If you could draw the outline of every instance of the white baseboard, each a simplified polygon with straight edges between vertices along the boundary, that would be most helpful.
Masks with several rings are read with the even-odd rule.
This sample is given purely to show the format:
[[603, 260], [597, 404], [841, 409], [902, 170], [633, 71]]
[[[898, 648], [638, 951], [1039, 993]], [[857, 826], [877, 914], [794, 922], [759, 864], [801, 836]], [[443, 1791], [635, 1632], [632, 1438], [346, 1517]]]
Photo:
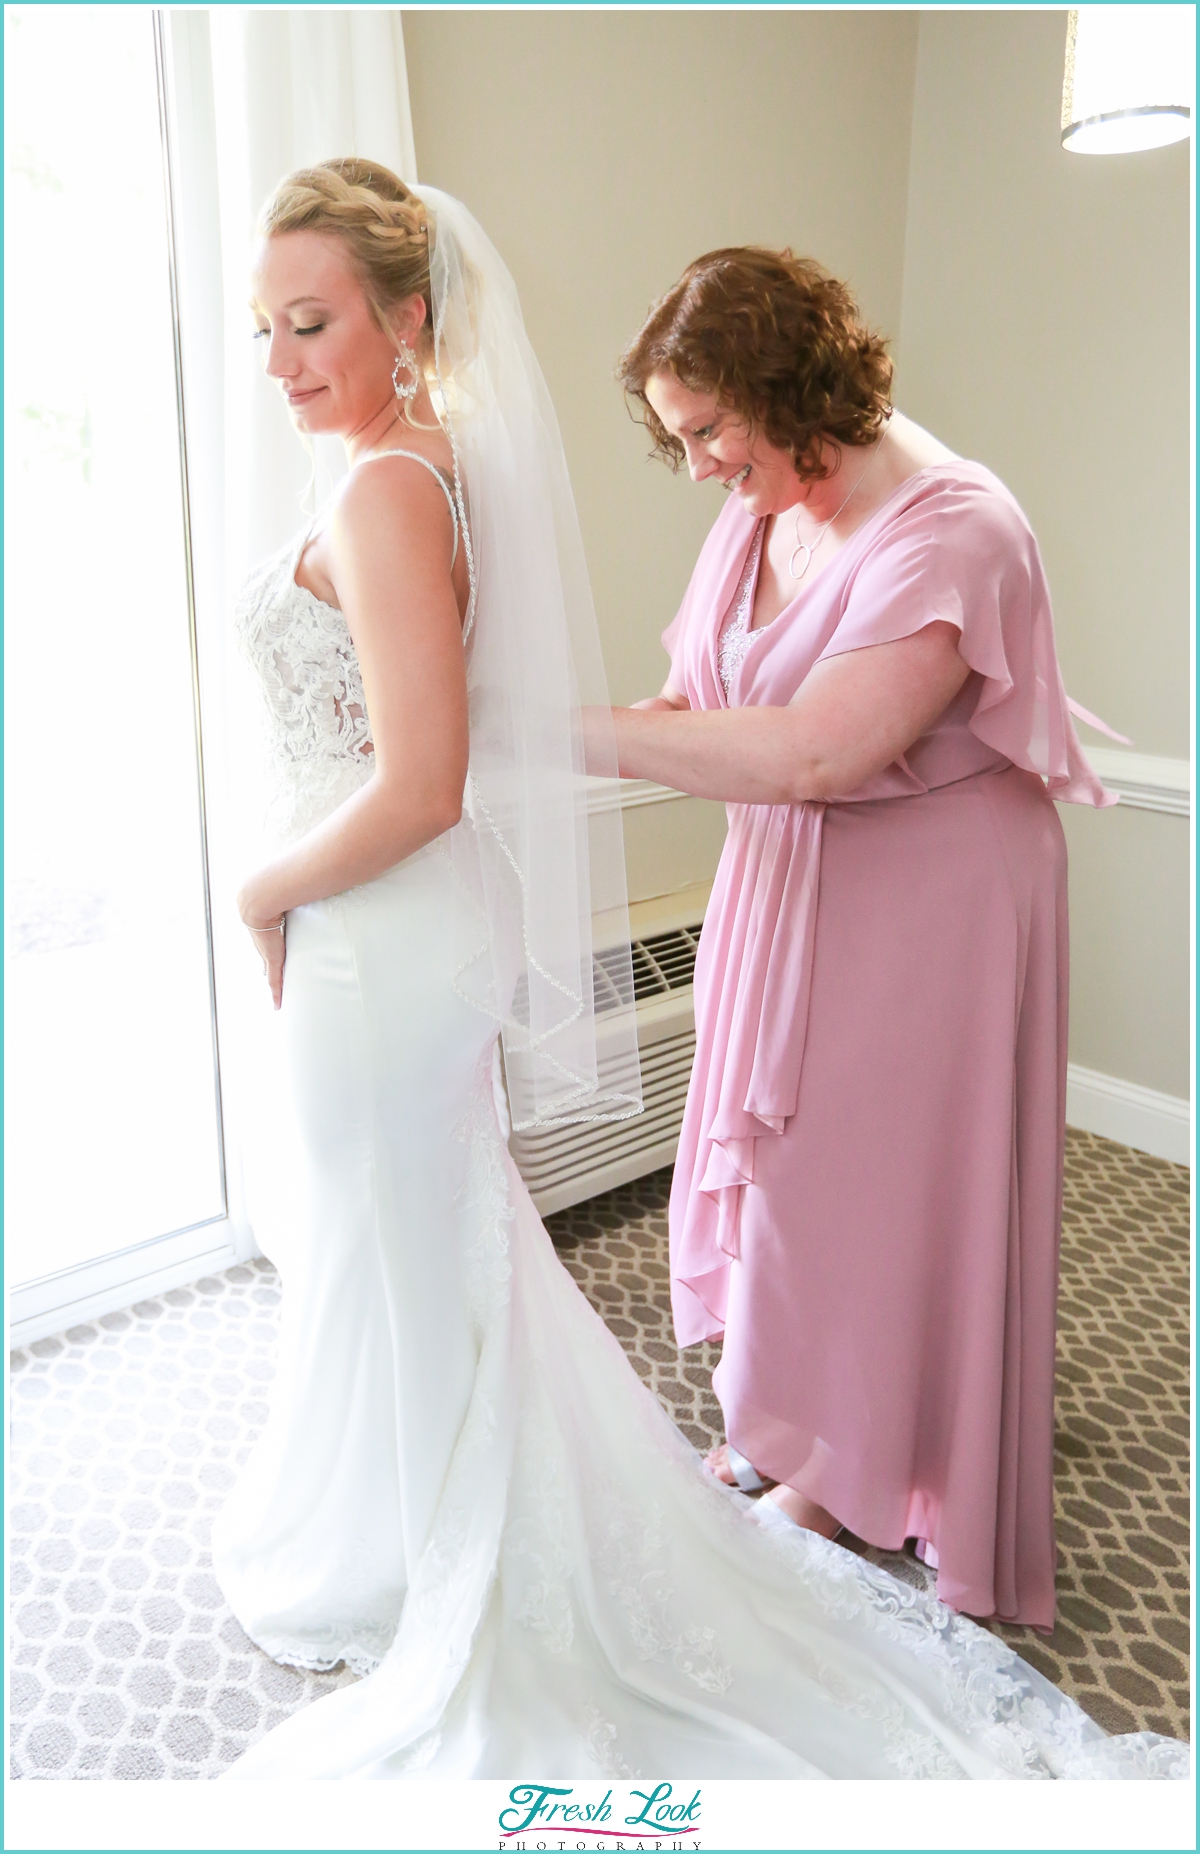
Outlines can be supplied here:
[[228, 1219], [223, 1219], [147, 1243], [132, 1251], [100, 1259], [94, 1263], [12, 1290], [9, 1296], [9, 1345], [23, 1346], [128, 1307], [227, 1268], [257, 1252], [251, 1242], [233, 1240]]
[[1071, 1063], [1067, 1075], [1067, 1124], [1179, 1164], [1191, 1165], [1191, 1114], [1189, 1101]]

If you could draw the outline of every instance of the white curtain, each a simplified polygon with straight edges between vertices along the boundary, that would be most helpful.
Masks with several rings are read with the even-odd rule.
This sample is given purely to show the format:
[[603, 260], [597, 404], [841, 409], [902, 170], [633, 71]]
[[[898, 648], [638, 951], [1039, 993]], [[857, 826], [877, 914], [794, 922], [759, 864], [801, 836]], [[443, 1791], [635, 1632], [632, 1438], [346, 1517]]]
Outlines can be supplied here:
[[[400, 13], [395, 10], [267, 9], [221, 6], [163, 14], [184, 387], [223, 1092], [233, 1234], [242, 1253], [271, 1245], [265, 1204], [257, 1203], [244, 1155], [270, 1139], [271, 1089], [262, 1083], [271, 1037], [269, 1005], [255, 956], [233, 906], [238, 883], [255, 862], [263, 796], [250, 743], [257, 735], [256, 694], [236, 654], [231, 621], [232, 599], [250, 567], [297, 532], [344, 468], [340, 442], [319, 441], [311, 458], [298, 442], [277, 387], [262, 376], [248, 308], [248, 268], [257, 213], [278, 180], [295, 167], [350, 153], [383, 162], [411, 183], [416, 169]], [[270, 1206], [270, 1222], [286, 1221], [288, 1208], [277, 1201]]]
[[[230, 6], [170, 14], [172, 55], [177, 95], [186, 85], [192, 108], [177, 110], [180, 241], [184, 268], [193, 252], [209, 277], [220, 276], [221, 379], [219, 399], [210, 397], [217, 382], [206, 377], [203, 396], [211, 411], [223, 407], [225, 543], [229, 579], [235, 585], [254, 562], [281, 544], [297, 526], [299, 502], [311, 472], [276, 388], [261, 381], [247, 307], [248, 264], [258, 212], [279, 179], [294, 168], [337, 155], [368, 155], [415, 183], [416, 169], [400, 13], [395, 10], [271, 10]], [[341, 471], [340, 444], [327, 442], [320, 460], [326, 475]], [[215, 307], [210, 293], [200, 312], [209, 319]]]

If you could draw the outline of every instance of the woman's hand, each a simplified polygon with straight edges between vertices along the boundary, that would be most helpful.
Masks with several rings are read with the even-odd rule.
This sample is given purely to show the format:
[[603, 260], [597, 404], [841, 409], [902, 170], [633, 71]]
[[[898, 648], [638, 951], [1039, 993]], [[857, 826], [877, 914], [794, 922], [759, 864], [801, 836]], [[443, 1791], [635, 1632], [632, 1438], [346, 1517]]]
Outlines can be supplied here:
[[265, 888], [269, 871], [263, 870], [244, 884], [237, 898], [238, 910], [260, 956], [276, 1010], [280, 1009], [286, 942], [285, 916], [273, 903]]
[[264, 971], [271, 993], [274, 1009], [281, 1008], [283, 977], [286, 952], [286, 932], [283, 920], [272, 926], [257, 926], [246, 922], [254, 944], [263, 962]]
[[[585, 705], [579, 710], [586, 769], [590, 774], [610, 777], [619, 776], [613, 763], [614, 741], [614, 710]], [[646, 698], [631, 705], [634, 710], [664, 712], [689, 709], [688, 699], [667, 687], [658, 696]]]
[[586, 704], [579, 709], [579, 723], [586, 771], [591, 775], [610, 777], [615, 776], [613, 723], [610, 709]]

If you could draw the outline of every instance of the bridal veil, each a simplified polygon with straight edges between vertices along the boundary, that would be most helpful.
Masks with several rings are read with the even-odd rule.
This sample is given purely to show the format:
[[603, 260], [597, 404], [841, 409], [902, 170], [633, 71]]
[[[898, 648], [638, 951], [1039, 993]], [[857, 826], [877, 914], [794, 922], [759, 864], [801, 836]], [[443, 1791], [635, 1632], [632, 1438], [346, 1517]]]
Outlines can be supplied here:
[[452, 832], [451, 851], [456, 877], [471, 902], [457, 983], [461, 993], [500, 1027], [511, 1118], [515, 1129], [629, 1117], [641, 1110], [620, 808], [615, 801], [616, 749], [611, 733], [602, 751], [601, 776], [584, 774], [580, 706], [608, 707], [607, 687], [579, 527], [554, 408], [524, 327], [515, 285], [494, 247], [465, 206], [438, 188], [419, 187], [431, 228], [435, 402], [454, 449], [456, 494], [471, 567], [471, 600], [466, 622], [471, 752], [464, 808], [475, 829]]

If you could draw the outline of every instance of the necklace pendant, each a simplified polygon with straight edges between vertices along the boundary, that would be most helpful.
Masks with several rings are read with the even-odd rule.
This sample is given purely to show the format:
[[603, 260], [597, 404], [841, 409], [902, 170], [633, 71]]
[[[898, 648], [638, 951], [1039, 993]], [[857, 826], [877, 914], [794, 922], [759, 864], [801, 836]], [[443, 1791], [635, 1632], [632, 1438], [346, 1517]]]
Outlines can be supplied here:
[[[814, 550], [809, 544], [799, 542], [793, 550], [789, 562], [789, 574], [796, 581], [802, 580], [810, 566]], [[806, 558], [798, 573], [795, 567], [796, 556], [802, 552]]]

